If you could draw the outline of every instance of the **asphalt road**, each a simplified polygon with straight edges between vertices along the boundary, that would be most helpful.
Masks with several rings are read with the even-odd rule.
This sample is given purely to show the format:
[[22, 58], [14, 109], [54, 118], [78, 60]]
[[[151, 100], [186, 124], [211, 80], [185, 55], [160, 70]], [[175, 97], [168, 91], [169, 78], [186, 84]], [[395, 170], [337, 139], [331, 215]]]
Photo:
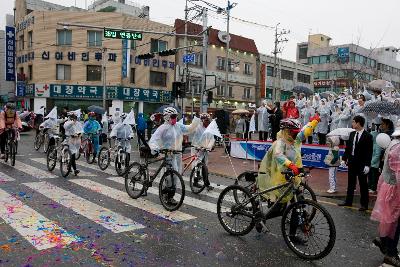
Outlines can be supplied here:
[[383, 258], [379, 251], [371, 242], [376, 235], [377, 224], [369, 219], [369, 213], [361, 213], [356, 210], [337, 207], [330, 199], [319, 199], [333, 217], [337, 232], [336, 244], [331, 253], [322, 260], [310, 262], [299, 259], [286, 245], [281, 234], [279, 218], [266, 222], [271, 232], [264, 234], [259, 234], [254, 230], [244, 237], [234, 237], [225, 232], [219, 223], [215, 212], [216, 206], [216, 199], [223, 185], [233, 184], [231, 179], [213, 176], [210, 180], [219, 185], [212, 194], [195, 195], [187, 191], [186, 201], [177, 214], [166, 216], [157, 195], [151, 194], [139, 200], [133, 200], [126, 194], [123, 183], [123, 178], [117, 177], [112, 165], [106, 171], [102, 171], [95, 165], [87, 165], [81, 157], [78, 168], [84, 172], [77, 177], [72, 175], [67, 179], [61, 177], [58, 167], [51, 173], [47, 171], [44, 153], [33, 150], [33, 133], [22, 133], [16, 167], [11, 167], [8, 163], [0, 162], [0, 266], [178, 266], [380, 266]]

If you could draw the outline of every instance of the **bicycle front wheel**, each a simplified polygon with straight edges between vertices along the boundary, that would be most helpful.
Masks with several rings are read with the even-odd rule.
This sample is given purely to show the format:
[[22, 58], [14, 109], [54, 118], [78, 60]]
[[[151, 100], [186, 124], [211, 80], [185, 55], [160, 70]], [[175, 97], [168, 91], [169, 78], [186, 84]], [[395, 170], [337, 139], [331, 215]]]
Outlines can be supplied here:
[[122, 151], [118, 153], [115, 160], [115, 167], [116, 171], [119, 176], [124, 176], [124, 175], [129, 167], [128, 157], [127, 156], [127, 152], [123, 151]]
[[43, 138], [43, 152], [46, 153], [48, 152], [49, 148], [50, 141], [50, 137], [49, 137], [48, 133], [46, 133]]
[[9, 148], [10, 160], [11, 166], [15, 166], [16, 149], [16, 145], [15, 142], [11, 141], [10, 143], [9, 141]]
[[[326, 209], [315, 201], [305, 199], [292, 204], [285, 210], [282, 217], [281, 226], [282, 234], [287, 245], [296, 255], [303, 259], [310, 260], [315, 260], [320, 259], [326, 256], [330, 253], [334, 246], [336, 238], [336, 229], [332, 218]], [[313, 216], [309, 213], [315, 209], [315, 213]]]
[[85, 158], [88, 164], [92, 164], [94, 162], [95, 158], [94, 148], [93, 144], [89, 142], [86, 146], [84, 152]]
[[179, 209], [182, 204], [184, 200], [185, 194], [185, 185], [182, 177], [176, 170], [168, 169], [163, 175], [160, 181], [159, 186], [159, 197], [162, 204], [166, 210], [170, 211], [174, 211]]
[[110, 163], [110, 154], [109, 150], [105, 147], [102, 147], [100, 150], [98, 157], [98, 165], [101, 170], [103, 170], [107, 169]]
[[53, 171], [56, 165], [57, 161], [57, 151], [56, 147], [53, 146], [48, 150], [47, 155], [47, 167], [49, 171]]
[[62, 177], [66, 177], [70, 174], [71, 170], [71, 160], [72, 156], [71, 152], [68, 148], [64, 148], [61, 153], [60, 165], [60, 169]]
[[200, 162], [196, 164], [196, 165], [192, 170], [190, 177], [190, 187], [192, 192], [196, 194], [198, 194], [202, 192], [206, 186], [206, 181], [208, 181], [208, 169], [207, 167], [204, 163]]
[[146, 188], [145, 184], [147, 180], [146, 176], [146, 172], [139, 163], [135, 162], [133, 162], [129, 167], [129, 168], [125, 175], [125, 188], [128, 194], [131, 198], [136, 199], [140, 197], [144, 192]]
[[245, 188], [241, 186], [237, 185], [232, 185], [225, 188], [221, 193], [218, 199], [217, 204], [217, 212], [218, 218], [220, 223], [226, 231], [232, 235], [238, 236], [242, 236], [247, 234], [254, 228], [255, 224], [255, 215], [257, 210], [255, 200], [251, 198], [250, 192]]
[[43, 135], [39, 134], [37, 134], [34, 141], [34, 147], [37, 152], [40, 148], [43, 142]]

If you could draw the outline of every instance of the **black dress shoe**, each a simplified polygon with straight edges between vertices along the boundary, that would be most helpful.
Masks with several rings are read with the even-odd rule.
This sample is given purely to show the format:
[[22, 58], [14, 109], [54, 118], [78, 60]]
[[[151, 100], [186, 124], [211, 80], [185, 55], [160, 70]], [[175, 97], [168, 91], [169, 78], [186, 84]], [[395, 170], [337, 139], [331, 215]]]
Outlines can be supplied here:
[[366, 207], [361, 207], [360, 206], [359, 211], [366, 211], [369, 209]]
[[346, 202], [341, 202], [343, 203], [339, 203], [338, 206], [345, 206], [352, 207], [352, 204], [350, 204]]
[[374, 245], [378, 247], [380, 250], [382, 254], [386, 255], [387, 251], [387, 249], [384, 245], [379, 237], [376, 238], [372, 241]]

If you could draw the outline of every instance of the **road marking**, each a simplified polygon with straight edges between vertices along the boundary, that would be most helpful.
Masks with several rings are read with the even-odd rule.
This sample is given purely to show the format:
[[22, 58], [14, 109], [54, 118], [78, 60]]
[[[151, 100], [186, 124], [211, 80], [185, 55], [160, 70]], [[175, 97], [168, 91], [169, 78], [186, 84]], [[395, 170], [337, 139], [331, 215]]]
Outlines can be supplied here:
[[[319, 200], [316, 201], [319, 203], [326, 204], [328, 205], [335, 206], [340, 208], [337, 203], [325, 201]], [[343, 208], [351, 209], [352, 210], [357, 210], [357, 212], [359, 208], [350, 206], [343, 206]], [[368, 213], [371, 213], [372, 211], [373, 210], [369, 209], [364, 212]]]
[[173, 222], [184, 221], [194, 219], [197, 217], [178, 211], [170, 212], [166, 211], [162, 205], [156, 204], [150, 201], [146, 200], [142, 198], [137, 199], [133, 199], [128, 196], [126, 192], [115, 189], [93, 181], [85, 179], [75, 179], [70, 181], [72, 182], [86, 188], [129, 205], [140, 209], [155, 215]]
[[115, 233], [125, 232], [143, 228], [146, 227], [126, 217], [84, 199], [58, 187], [46, 182], [37, 182], [33, 183], [23, 183], [25, 185], [58, 203], [95, 222], [110, 230]]
[[[192, 206], [201, 209], [215, 213], [217, 212], [217, 208], [216, 204], [205, 201], [187, 196], [185, 196], [184, 199], [184, 204]], [[110, 177], [106, 179], [122, 184], [126, 183], [123, 181], [125, 180], [120, 177]], [[158, 188], [153, 187], [150, 187], [147, 192], [152, 194], [159, 195]]]
[[[14, 168], [17, 170], [25, 173], [36, 178], [41, 179], [57, 178], [58, 176], [55, 175], [51, 173], [40, 169], [35, 167], [21, 162], [16, 160]], [[1, 162], [2, 163], [11, 167], [9, 164]]]
[[23, 237], [38, 250], [40, 250], [63, 246], [70, 244], [70, 243], [79, 241], [80, 239], [76, 236], [67, 232], [55, 222], [48, 219], [37, 212], [28, 206], [23, 204], [22, 202], [6, 192], [0, 189], [0, 217]]
[[13, 181], [15, 181], [15, 179], [7, 175], [2, 172], [0, 172], [0, 184], [3, 183]]
[[[47, 159], [43, 158], [33, 158], [32, 160], [39, 163], [46, 165], [46, 169], [47, 167]], [[79, 176], [83, 176], [85, 177], [89, 176], [88, 177], [96, 176], [98, 175], [89, 172], [81, 171], [80, 170]], [[58, 165], [57, 163], [57, 165], [56, 168]]]
[[77, 165], [91, 169], [98, 171], [103, 172], [110, 175], [118, 175], [113, 167], [113, 162], [110, 162], [110, 166], [105, 170], [101, 170], [98, 165], [97, 163], [93, 165], [91, 164], [86, 163], [88, 162], [83, 162], [77, 161]]

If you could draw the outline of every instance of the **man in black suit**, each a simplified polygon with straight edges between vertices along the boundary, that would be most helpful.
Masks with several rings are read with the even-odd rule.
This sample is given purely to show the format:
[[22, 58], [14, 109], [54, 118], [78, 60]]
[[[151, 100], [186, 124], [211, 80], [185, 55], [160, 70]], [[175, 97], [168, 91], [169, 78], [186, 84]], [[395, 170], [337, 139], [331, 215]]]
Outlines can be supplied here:
[[338, 206], [352, 206], [354, 191], [356, 187], [356, 180], [358, 176], [361, 197], [360, 202], [361, 206], [359, 211], [366, 211], [368, 208], [369, 197], [367, 175], [369, 173], [373, 150], [373, 138], [364, 128], [365, 118], [359, 115], [358, 115], [353, 118], [352, 127], [355, 131], [351, 133], [349, 139], [346, 144], [345, 152], [343, 156], [343, 160], [348, 166], [348, 183], [346, 200]]
[[267, 112], [272, 115], [269, 116], [269, 117], [271, 125], [271, 137], [272, 141], [276, 141], [277, 137], [277, 134], [280, 130], [280, 122], [283, 118], [283, 114], [281, 109], [280, 108], [280, 103], [279, 101], [274, 103], [273, 105], [270, 101], [267, 105]]

